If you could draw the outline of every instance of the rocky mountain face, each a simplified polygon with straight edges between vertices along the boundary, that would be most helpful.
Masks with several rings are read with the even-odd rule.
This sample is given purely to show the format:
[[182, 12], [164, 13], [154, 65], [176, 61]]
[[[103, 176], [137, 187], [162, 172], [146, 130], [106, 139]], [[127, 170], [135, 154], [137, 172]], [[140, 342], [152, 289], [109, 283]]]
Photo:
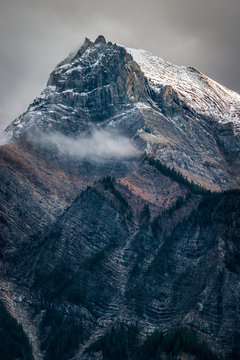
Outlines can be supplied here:
[[178, 67], [170, 64], [142, 50], [126, 49], [115, 44], [107, 43], [101, 36], [93, 43], [87, 39], [78, 52], [59, 64], [50, 76], [46, 89], [42, 93], [29, 107], [27, 111], [8, 127], [7, 132], [15, 138], [29, 137], [31, 134], [60, 132], [75, 137], [96, 127], [109, 130], [116, 130], [132, 138], [141, 145], [140, 148], [169, 166], [173, 166], [194, 182], [215, 190], [239, 187], [239, 123], [240, 95], [222, 87], [193, 68]]
[[[0, 298], [8, 313], [20, 323], [31, 344], [34, 359], [151, 359], [177, 357], [181, 359], [233, 359], [239, 356], [240, 242], [240, 195], [239, 191], [240, 179], [239, 164], [240, 96], [218, 84], [192, 68], [175, 66], [142, 50], [130, 49], [108, 42], [100, 35], [94, 43], [87, 39], [78, 52], [72, 54], [57, 66], [51, 74], [46, 88], [27, 110], [5, 130], [10, 142], [0, 147], [0, 258], [1, 274]], [[148, 353], [150, 344], [157, 352]]]

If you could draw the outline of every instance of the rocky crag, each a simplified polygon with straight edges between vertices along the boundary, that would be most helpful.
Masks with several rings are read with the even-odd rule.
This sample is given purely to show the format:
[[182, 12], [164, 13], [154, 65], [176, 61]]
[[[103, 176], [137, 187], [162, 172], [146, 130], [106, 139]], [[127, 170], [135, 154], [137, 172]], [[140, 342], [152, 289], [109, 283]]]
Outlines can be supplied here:
[[[34, 359], [147, 359], [146, 341], [153, 342], [153, 333], [162, 341], [161, 356], [167, 358], [174, 356], [184, 359], [227, 359], [239, 356], [240, 320], [239, 297], [240, 221], [239, 164], [240, 96], [218, 84], [193, 68], [175, 66], [142, 50], [130, 49], [108, 42], [100, 35], [94, 43], [86, 39], [82, 47], [59, 64], [50, 75], [46, 88], [27, 110], [5, 130], [10, 142], [0, 147], [0, 232], [1, 300], [8, 312], [20, 323], [31, 344]], [[191, 331], [211, 350], [193, 350], [193, 345], [179, 339], [192, 338]], [[183, 344], [172, 354], [162, 338], [172, 331], [180, 331], [171, 335], [169, 342]], [[118, 357], [112, 352], [114, 337], [122, 339]]]

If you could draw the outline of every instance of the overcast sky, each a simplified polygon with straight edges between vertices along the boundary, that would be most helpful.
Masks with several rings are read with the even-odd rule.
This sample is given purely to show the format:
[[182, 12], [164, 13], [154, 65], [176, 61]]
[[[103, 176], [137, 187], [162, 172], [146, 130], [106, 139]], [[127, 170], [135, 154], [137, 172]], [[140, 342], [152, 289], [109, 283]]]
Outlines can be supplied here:
[[86, 36], [93, 40], [100, 34], [104, 34], [107, 40], [123, 44], [130, 47], [143, 48], [152, 52], [176, 64], [194, 66], [210, 77], [230, 88], [240, 92], [240, 71], [239, 67], [240, 51], [240, 0], [101, 0], [0, 0], [0, 130], [24, 111], [45, 86], [50, 72], [58, 62], [80, 46]]

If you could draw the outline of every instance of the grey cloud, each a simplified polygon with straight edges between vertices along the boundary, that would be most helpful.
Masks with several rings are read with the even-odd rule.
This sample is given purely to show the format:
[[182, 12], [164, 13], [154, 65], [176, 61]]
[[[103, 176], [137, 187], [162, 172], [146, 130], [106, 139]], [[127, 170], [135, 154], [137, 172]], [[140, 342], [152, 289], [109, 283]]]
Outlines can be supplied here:
[[41, 140], [42, 144], [46, 146], [52, 145], [57, 148], [59, 152], [72, 157], [80, 159], [85, 159], [95, 161], [103, 161], [111, 159], [122, 159], [135, 156], [139, 154], [139, 152], [136, 148], [132, 141], [128, 138], [124, 136], [114, 132], [105, 130], [94, 129], [89, 136], [83, 136], [76, 139], [66, 136], [60, 133], [54, 133], [50, 135], [44, 135]]
[[58, 62], [67, 56], [69, 52], [78, 48], [86, 36], [94, 40], [101, 33], [109, 40], [131, 47], [144, 48], [176, 64], [192, 65], [217, 81], [240, 92], [240, 76], [239, 67], [240, 47], [239, 26], [240, 0], [150, 0], [146, 1], [134, 0], [124, 0], [120, 1], [104, 0], [1, 0], [0, 7], [0, 30], [1, 34], [0, 43], [0, 74], [1, 78], [0, 93], [0, 130], [26, 109], [29, 104], [40, 92], [44, 88], [49, 74]]
[[11, 136], [2, 130], [2, 132], [0, 129], [0, 146], [2, 146], [8, 144], [11, 140]]

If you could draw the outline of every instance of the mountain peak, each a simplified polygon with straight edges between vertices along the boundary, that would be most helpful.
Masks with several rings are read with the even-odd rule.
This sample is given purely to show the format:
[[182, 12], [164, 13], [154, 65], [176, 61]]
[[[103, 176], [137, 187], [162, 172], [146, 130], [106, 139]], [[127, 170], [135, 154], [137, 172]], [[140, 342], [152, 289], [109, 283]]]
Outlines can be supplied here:
[[103, 35], [99, 35], [96, 39], [94, 43], [94, 44], [103, 43], [101, 44], [106, 44], [106, 40], [104, 36]]
[[84, 42], [84, 46], [89, 46], [93, 45], [93, 43], [90, 39], [86, 37]]
[[[240, 247], [239, 237], [240, 231], [240, 142], [233, 130], [233, 122], [239, 123], [238, 96], [192, 68], [177, 66], [143, 50], [128, 49], [106, 41], [102, 35], [93, 42], [87, 39], [78, 51], [71, 54], [56, 67], [51, 74], [46, 88], [21, 116], [12, 123], [6, 131], [13, 136], [10, 143], [0, 147], [0, 305], [1, 331], [0, 348], [3, 349], [4, 339], [8, 339], [2, 359], [25, 358], [37, 360], [66, 359], [82, 360], [171, 358], [192, 359], [219, 359], [201, 343], [205, 342], [223, 360], [236, 358], [239, 349]], [[23, 334], [29, 337], [34, 354], [26, 353]], [[18, 327], [22, 323], [21, 333], [9, 328], [10, 323]], [[18, 341], [17, 353], [9, 352]], [[2, 302], [10, 314], [3, 313]], [[17, 317], [15, 322], [8, 317]]]
[[28, 110], [11, 124], [7, 130], [14, 138], [24, 137], [30, 133], [40, 132], [46, 134], [57, 132], [67, 136], [78, 136], [95, 127], [105, 128], [123, 133], [134, 139], [147, 154], [160, 159], [169, 166], [173, 166], [194, 181], [206, 187], [234, 188], [239, 182], [239, 157], [240, 147], [237, 135], [240, 133], [240, 95], [227, 89], [191, 67], [174, 65], [144, 50], [127, 48], [107, 41], [101, 34], [94, 42], [86, 38], [84, 43], [77, 53], [70, 56], [57, 66], [51, 74], [46, 88], [38, 98], [29, 106]]

